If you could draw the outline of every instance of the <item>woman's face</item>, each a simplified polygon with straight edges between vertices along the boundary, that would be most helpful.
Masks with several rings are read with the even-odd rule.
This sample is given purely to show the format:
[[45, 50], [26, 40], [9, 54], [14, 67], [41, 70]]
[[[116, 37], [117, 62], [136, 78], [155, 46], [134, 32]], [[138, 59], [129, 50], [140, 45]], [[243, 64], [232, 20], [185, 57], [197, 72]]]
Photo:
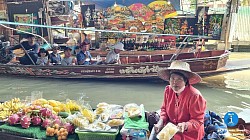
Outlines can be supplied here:
[[57, 54], [58, 50], [57, 49], [53, 49], [53, 53], [56, 54]]
[[40, 56], [43, 57], [47, 56], [46, 55], [46, 53], [44, 52], [40, 52]]
[[178, 75], [173, 73], [174, 74], [171, 74], [169, 81], [171, 87], [175, 92], [179, 90], [184, 87], [186, 83], [185, 82], [182, 76]]

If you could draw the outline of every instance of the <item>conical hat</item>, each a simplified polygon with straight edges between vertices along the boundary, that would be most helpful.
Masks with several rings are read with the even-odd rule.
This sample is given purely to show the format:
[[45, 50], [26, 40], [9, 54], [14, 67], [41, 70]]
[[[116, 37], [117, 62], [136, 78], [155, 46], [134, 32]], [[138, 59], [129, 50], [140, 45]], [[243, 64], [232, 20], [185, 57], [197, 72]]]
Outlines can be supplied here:
[[198, 74], [191, 71], [190, 66], [187, 62], [183, 62], [183, 61], [176, 60], [171, 63], [170, 67], [166, 68], [167, 69], [163, 69], [159, 71], [158, 72], [158, 76], [162, 79], [166, 81], [169, 81], [170, 77], [170, 73], [173, 72], [179, 72], [183, 74], [187, 79], [188, 77], [189, 83], [190, 84], [194, 84], [198, 83], [202, 80], [200, 76]]

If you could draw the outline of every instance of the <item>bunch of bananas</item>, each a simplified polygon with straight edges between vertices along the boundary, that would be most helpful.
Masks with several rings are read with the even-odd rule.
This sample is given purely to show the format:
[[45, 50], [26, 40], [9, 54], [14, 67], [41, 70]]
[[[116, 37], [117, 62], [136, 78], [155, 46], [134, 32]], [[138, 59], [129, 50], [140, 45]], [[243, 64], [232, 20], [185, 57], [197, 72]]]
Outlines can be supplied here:
[[96, 117], [93, 111], [86, 109], [82, 109], [84, 110], [81, 110], [82, 115], [88, 119], [90, 123], [94, 122]]
[[80, 128], [84, 128], [88, 126], [89, 125], [89, 121], [85, 118], [80, 118], [76, 117], [78, 118], [74, 118], [72, 122], [74, 125], [75, 126], [79, 127]]
[[21, 103], [19, 98], [14, 98], [8, 101], [3, 102], [5, 103], [0, 104], [0, 120], [4, 120], [5, 119], [11, 115], [18, 112], [19, 111], [25, 106], [23, 103]]
[[6, 110], [2, 110], [4, 111], [0, 111], [0, 120], [4, 120], [8, 118], [8, 117], [12, 115], [12, 111]]
[[72, 100], [68, 100], [66, 103], [66, 107], [71, 111], [77, 111], [81, 110], [81, 106], [76, 103], [76, 102]]

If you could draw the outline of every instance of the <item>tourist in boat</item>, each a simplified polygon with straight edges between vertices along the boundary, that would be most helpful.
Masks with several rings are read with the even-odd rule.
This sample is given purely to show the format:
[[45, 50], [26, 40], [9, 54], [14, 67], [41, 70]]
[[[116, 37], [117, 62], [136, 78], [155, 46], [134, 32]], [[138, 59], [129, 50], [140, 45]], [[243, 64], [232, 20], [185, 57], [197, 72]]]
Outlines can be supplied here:
[[107, 54], [105, 62], [107, 64], [121, 64], [120, 57], [120, 52], [124, 50], [124, 44], [120, 42], [118, 42], [113, 46], [112, 47], [113, 49]]
[[74, 52], [76, 55], [81, 51], [79, 46], [76, 46]]
[[71, 56], [71, 53], [72, 49], [68, 47], [65, 47], [64, 52], [64, 57], [61, 62], [61, 65], [66, 66], [75, 65], [76, 63], [76, 59]]
[[77, 61], [78, 65], [90, 65], [92, 61], [92, 59], [91, 61], [92, 57], [89, 51], [90, 44], [88, 42], [84, 42], [82, 43], [81, 43], [80, 47], [80, 51], [77, 55]]
[[41, 66], [49, 65], [50, 61], [49, 62], [48, 55], [49, 55], [48, 51], [47, 51], [43, 48], [41, 48], [38, 54], [38, 58], [36, 62], [37, 65], [43, 65]]
[[150, 139], [153, 140], [155, 136], [166, 124], [170, 122], [176, 125], [179, 130], [174, 136], [174, 139], [181, 140], [179, 139], [190, 140], [199, 140], [203, 139], [204, 135], [204, 118], [206, 107], [206, 101], [201, 94], [200, 91], [193, 87], [192, 84], [195, 84], [201, 81], [201, 77], [197, 74], [191, 71], [188, 63], [180, 61], [173, 61], [169, 68], [160, 70], [158, 73], [159, 77], [164, 80], [169, 82], [171, 84], [165, 87], [163, 102], [161, 108], [160, 119], [153, 129], [151, 134]]
[[52, 49], [52, 53], [49, 54], [49, 59], [51, 64], [56, 65], [60, 65], [61, 63], [61, 59], [62, 61], [61, 55], [57, 52], [59, 52], [59, 48], [60, 48], [58, 44], [53, 44]]
[[7, 53], [9, 53], [9, 51], [10, 51], [22, 48], [22, 46], [23, 46], [25, 50], [26, 50], [28, 54], [26, 54], [22, 57], [19, 59], [20, 63], [20, 64], [27, 65], [32, 65], [36, 63], [38, 56], [39, 49], [39, 45], [36, 41], [35, 39], [36, 39], [34, 35], [28, 34], [27, 37], [27, 41], [24, 41], [18, 45], [15, 46], [8, 49], [6, 49]]
[[72, 53], [72, 55], [75, 48], [77, 45], [77, 41], [73, 36], [71, 33], [69, 36], [69, 39], [66, 43], [66, 47], [68, 47], [72, 49], [73, 50]]

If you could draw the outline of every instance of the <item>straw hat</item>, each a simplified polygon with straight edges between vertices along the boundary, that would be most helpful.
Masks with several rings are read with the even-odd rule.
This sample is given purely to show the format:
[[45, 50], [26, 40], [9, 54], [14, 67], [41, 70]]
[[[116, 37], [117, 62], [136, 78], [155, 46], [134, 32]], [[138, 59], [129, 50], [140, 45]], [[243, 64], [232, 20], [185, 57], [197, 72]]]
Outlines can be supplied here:
[[124, 50], [124, 46], [123, 43], [119, 42], [117, 43], [113, 46], [111, 46], [115, 49], [122, 50], [123, 51]]
[[186, 78], [187, 76], [187, 78], [189, 82], [189, 84], [194, 84], [198, 83], [202, 80], [200, 76], [198, 74], [191, 71], [190, 66], [187, 62], [183, 62], [183, 61], [176, 60], [171, 63], [170, 67], [169, 67], [165, 69], [163, 69], [158, 72], [158, 76], [162, 79], [166, 81], [169, 81], [170, 77], [170, 73], [173, 72], [178, 72], [182, 73]]

